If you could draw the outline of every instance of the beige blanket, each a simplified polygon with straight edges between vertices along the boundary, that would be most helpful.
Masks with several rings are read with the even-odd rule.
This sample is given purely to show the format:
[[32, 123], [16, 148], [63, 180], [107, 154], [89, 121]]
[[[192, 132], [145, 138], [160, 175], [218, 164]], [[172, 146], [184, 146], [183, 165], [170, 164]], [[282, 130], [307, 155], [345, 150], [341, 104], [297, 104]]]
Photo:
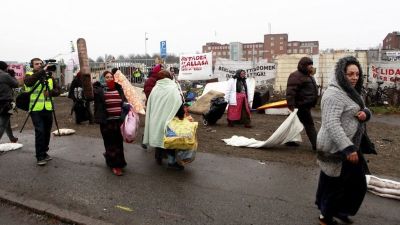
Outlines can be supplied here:
[[198, 99], [197, 100], [189, 109], [190, 112], [196, 114], [202, 114], [208, 112], [210, 108], [211, 104], [211, 99], [215, 97], [222, 97], [226, 94], [217, 91], [211, 90], [205, 94]]

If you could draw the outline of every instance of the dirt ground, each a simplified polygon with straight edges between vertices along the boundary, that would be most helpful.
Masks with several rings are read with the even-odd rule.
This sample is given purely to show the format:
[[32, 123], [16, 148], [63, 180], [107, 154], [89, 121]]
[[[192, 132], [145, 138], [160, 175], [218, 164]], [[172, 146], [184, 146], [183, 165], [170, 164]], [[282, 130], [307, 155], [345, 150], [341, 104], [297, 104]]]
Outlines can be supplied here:
[[[228, 146], [220, 139], [229, 138], [233, 135], [245, 136], [259, 140], [266, 140], [276, 130], [286, 117], [261, 114], [254, 112], [252, 115], [252, 122], [253, 128], [249, 129], [239, 125], [228, 128], [225, 115], [219, 120], [215, 126], [204, 126], [200, 115], [191, 114], [195, 120], [199, 121], [198, 136], [198, 151], [223, 155], [234, 157], [241, 157], [254, 159], [262, 161], [269, 161], [282, 162], [290, 164], [296, 164], [305, 166], [316, 167], [316, 156], [312, 149], [304, 130], [302, 134], [303, 141], [299, 147], [295, 147], [279, 146], [274, 148], [266, 149], [241, 148], [237, 147]], [[368, 122], [368, 128], [369, 136], [376, 145], [378, 151], [378, 155], [367, 155], [370, 169], [373, 174], [386, 176], [400, 178], [400, 166], [398, 165], [400, 161], [400, 130], [400, 116], [391, 117], [385, 122], [385, 116], [379, 116], [379, 122]], [[56, 114], [58, 122], [60, 128], [71, 128], [76, 130], [76, 135], [101, 138], [101, 136], [98, 125], [89, 125], [87, 122], [77, 126], [74, 121], [74, 117], [70, 115], [72, 103], [70, 99], [63, 97], [55, 98]], [[11, 123], [13, 127], [17, 122], [18, 128], [13, 129], [16, 137], [27, 114], [21, 110], [19, 113], [13, 115]], [[144, 127], [144, 117], [141, 117], [141, 122], [140, 133], [136, 142], [141, 144], [141, 138]], [[319, 112], [315, 112], [315, 121], [318, 130], [320, 123]], [[30, 118], [25, 129], [32, 129], [32, 124]], [[396, 122], [387, 122], [389, 119]], [[55, 128], [55, 123], [53, 123], [53, 131]]]

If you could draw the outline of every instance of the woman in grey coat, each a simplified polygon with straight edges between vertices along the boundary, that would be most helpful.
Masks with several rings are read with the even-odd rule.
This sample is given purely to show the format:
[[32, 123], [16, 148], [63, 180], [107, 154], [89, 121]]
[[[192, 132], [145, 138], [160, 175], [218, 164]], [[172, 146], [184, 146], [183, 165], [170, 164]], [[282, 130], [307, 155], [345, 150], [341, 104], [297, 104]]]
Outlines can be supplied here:
[[365, 122], [369, 120], [371, 116], [370, 111], [366, 108], [361, 96], [363, 81], [363, 75], [360, 64], [355, 57], [349, 56], [341, 59], [337, 62], [334, 76], [323, 96], [321, 101], [322, 115], [322, 121], [321, 128], [317, 137], [317, 161], [321, 169], [316, 199], [316, 203], [321, 213], [319, 218], [320, 224], [338, 224], [332, 217], [335, 217], [348, 224], [353, 222], [349, 217], [356, 214], [364, 198], [367, 189], [366, 185], [365, 172], [363, 168], [364, 160], [360, 151], [360, 146], [363, 135], [365, 135]]

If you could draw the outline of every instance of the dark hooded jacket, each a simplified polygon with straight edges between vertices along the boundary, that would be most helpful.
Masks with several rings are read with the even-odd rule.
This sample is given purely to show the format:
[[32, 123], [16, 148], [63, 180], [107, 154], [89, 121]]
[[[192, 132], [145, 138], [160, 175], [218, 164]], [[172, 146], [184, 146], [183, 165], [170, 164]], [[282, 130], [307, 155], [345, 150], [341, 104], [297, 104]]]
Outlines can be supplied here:
[[294, 108], [305, 107], [310, 108], [316, 106], [318, 96], [318, 92], [317, 85], [313, 76], [308, 74], [310, 73], [307, 70], [307, 66], [313, 64], [312, 60], [308, 57], [304, 57], [300, 59], [298, 64], [298, 68], [296, 72], [291, 73], [288, 79], [286, 93], [286, 98], [289, 108]]
[[0, 70], [0, 102], [11, 102], [13, 99], [13, 88], [17, 88], [18, 86], [18, 82], [15, 77], [13, 77], [8, 73], [2, 70]]
[[144, 85], [144, 91], [146, 98], [147, 99], [148, 99], [151, 92], [153, 88], [156, 84], [157, 80], [159, 79], [158, 76], [158, 72], [161, 71], [161, 65], [159, 64], [153, 68], [150, 76], [146, 81]]

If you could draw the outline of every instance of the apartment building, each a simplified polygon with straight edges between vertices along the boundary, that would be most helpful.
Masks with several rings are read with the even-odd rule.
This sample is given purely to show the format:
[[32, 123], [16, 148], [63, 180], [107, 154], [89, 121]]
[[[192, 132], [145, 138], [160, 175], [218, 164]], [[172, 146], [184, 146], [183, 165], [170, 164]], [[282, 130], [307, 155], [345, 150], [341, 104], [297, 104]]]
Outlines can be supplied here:
[[308, 41], [304, 42], [298, 41], [288, 41], [288, 34], [282, 34], [268, 34], [264, 35], [264, 42], [247, 43], [233, 42], [229, 44], [222, 44], [214, 42], [208, 43], [202, 47], [202, 52], [213, 52], [213, 64], [218, 56], [220, 58], [225, 58], [233, 60], [253, 61], [257, 62], [261, 60], [265, 60], [272, 61], [277, 55], [286, 54], [319, 54], [319, 41]]
[[400, 32], [396, 31], [390, 33], [389, 32], [383, 41], [382, 48], [384, 50], [400, 50]]

